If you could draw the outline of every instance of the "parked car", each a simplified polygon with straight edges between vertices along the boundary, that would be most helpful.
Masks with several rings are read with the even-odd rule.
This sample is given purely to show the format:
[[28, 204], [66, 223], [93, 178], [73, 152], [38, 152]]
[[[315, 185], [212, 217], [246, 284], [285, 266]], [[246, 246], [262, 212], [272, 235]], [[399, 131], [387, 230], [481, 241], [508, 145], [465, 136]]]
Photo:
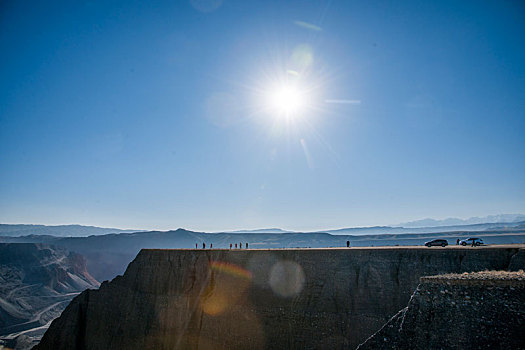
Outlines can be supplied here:
[[448, 241], [444, 239], [435, 239], [427, 242], [425, 242], [425, 246], [429, 247], [434, 246], [440, 246], [444, 247], [448, 245]]
[[459, 244], [463, 246], [472, 245], [474, 241], [474, 245], [477, 246], [484, 245], [484, 243], [482, 239], [473, 237], [472, 238], [468, 238], [459, 242]]

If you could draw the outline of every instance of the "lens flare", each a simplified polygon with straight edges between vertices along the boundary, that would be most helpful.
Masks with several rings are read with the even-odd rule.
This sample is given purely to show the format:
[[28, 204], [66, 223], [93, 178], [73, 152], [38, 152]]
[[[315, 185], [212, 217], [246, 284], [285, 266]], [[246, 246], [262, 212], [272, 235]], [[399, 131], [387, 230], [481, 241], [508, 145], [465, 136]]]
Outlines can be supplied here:
[[218, 261], [212, 261], [210, 265], [211, 276], [210, 283], [201, 296], [201, 308], [207, 315], [214, 316], [230, 312], [235, 305], [244, 305], [243, 297], [251, 282], [252, 276], [251, 272], [237, 265], [231, 263]]
[[241, 267], [231, 263], [218, 261], [211, 261], [210, 266], [211, 270], [221, 272], [237, 277], [247, 280], [251, 280], [252, 276], [251, 272]]
[[293, 261], [280, 261], [273, 266], [270, 275], [269, 283], [274, 293], [282, 297], [292, 297], [298, 295], [303, 289], [305, 282], [305, 275], [301, 266], [297, 263]]

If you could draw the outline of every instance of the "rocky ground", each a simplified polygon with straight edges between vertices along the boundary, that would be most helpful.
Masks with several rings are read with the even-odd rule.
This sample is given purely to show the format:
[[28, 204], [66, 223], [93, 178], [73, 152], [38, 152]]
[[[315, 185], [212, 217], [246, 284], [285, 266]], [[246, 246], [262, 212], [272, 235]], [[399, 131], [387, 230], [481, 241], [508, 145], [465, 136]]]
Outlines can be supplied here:
[[37, 343], [49, 326], [52, 320], [59, 316], [70, 301], [83, 290], [90, 288], [97, 288], [99, 284], [87, 271], [85, 265], [85, 259], [81, 256], [63, 249], [41, 244], [0, 244], [0, 347], [5, 346], [10, 348], [25, 349], [29, 348]]
[[521, 270], [512, 272], [508, 271], [484, 271], [471, 273], [451, 274], [423, 277], [407, 307], [398, 312], [391, 320], [365, 342], [359, 346], [359, 350], [377, 349], [525, 349], [525, 272]]
[[523, 270], [515, 271], [487, 271], [474, 272], [470, 273], [454, 274], [445, 274], [434, 276], [428, 276], [421, 279], [424, 281], [441, 281], [449, 283], [452, 283], [460, 281], [492, 281], [496, 282], [503, 281], [509, 281], [518, 282], [525, 281], [525, 273]]

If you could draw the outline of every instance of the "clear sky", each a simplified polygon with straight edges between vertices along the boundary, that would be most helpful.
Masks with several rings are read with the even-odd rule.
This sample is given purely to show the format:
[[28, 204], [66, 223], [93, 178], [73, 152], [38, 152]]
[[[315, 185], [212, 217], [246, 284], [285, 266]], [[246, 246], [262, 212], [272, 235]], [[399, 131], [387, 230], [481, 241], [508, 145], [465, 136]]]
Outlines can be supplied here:
[[[423, 218], [463, 217], [525, 212], [525, 3], [521, 1], [255, 1], [209, 0], [179, 1], [0, 1], [0, 223], [74, 223], [127, 228], [214, 230], [271, 227], [301, 230], [388, 224]], [[269, 100], [284, 87], [293, 85], [294, 106], [280, 109]]]

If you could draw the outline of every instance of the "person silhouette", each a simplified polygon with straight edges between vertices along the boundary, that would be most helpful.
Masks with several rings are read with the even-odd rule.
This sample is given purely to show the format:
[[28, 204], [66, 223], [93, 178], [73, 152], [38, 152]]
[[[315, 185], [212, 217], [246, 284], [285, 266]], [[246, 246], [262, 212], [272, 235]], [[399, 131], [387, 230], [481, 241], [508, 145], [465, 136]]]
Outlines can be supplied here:
[[210, 249], [213, 249], [213, 243], [210, 244]]
[[346, 243], [348, 248], [350, 246], [350, 242], [348, 241]]
[[203, 249], [205, 249], [205, 243], [203, 241]]
[[248, 249], [248, 243], [246, 243], [246, 249]]
[[198, 248], [198, 244], [196, 242], [195, 247], [197, 250]]
[[232, 244], [230, 242], [230, 249], [232, 249]]
[[235, 249], [237, 249], [237, 242], [235, 245]]

